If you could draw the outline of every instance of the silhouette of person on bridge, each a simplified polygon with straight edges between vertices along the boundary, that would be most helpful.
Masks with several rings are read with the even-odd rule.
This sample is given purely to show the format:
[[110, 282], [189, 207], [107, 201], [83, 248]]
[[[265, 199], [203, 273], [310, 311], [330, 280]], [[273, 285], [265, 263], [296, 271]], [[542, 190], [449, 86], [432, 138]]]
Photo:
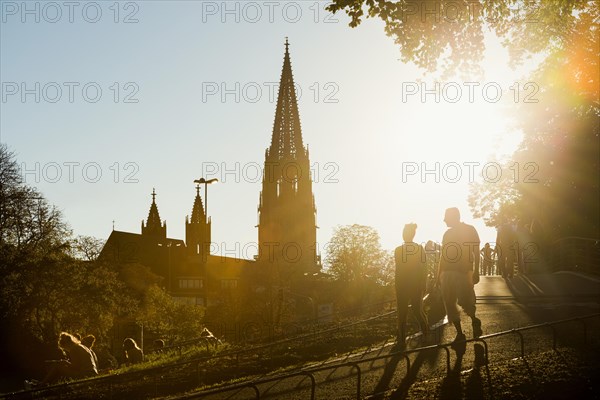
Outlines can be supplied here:
[[429, 331], [427, 318], [423, 309], [423, 299], [426, 288], [427, 277], [426, 256], [423, 247], [419, 244], [413, 242], [416, 232], [417, 224], [412, 223], [404, 225], [403, 236], [404, 244], [395, 249], [395, 283], [397, 302], [398, 332], [397, 339], [397, 347], [404, 350], [406, 337], [406, 322], [408, 311], [408, 305], [411, 304], [413, 312], [424, 335], [426, 335]]
[[486, 243], [482, 249], [481, 250], [481, 254], [483, 258], [483, 261], [481, 270], [481, 274], [484, 275], [492, 275], [493, 271], [493, 249], [491, 248], [489, 243]]
[[442, 294], [449, 321], [453, 323], [457, 333], [454, 343], [463, 342], [466, 338], [462, 330], [460, 315], [457, 304], [461, 306], [471, 319], [474, 338], [482, 335], [481, 322], [476, 316], [474, 285], [479, 281], [480, 245], [480, 240], [476, 229], [471, 225], [466, 224], [460, 221], [460, 211], [456, 208], [448, 208], [445, 213], [444, 221], [449, 228], [443, 236], [442, 249], [436, 280], [436, 285], [441, 285]]
[[514, 268], [516, 251], [518, 246], [516, 236], [512, 226], [508, 223], [504, 223], [497, 228], [496, 251], [498, 258], [498, 268], [504, 278], [512, 278], [514, 275]]

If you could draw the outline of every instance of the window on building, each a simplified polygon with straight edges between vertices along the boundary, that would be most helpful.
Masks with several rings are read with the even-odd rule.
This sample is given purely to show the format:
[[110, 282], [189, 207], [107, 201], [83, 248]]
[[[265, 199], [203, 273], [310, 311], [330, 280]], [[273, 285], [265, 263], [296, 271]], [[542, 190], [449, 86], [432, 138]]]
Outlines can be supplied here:
[[200, 279], [180, 279], [179, 282], [179, 288], [182, 289], [198, 289], [203, 288], [203, 281]]
[[221, 288], [224, 289], [230, 289], [237, 288], [238, 282], [238, 280], [236, 279], [224, 279], [222, 280], [221, 281]]

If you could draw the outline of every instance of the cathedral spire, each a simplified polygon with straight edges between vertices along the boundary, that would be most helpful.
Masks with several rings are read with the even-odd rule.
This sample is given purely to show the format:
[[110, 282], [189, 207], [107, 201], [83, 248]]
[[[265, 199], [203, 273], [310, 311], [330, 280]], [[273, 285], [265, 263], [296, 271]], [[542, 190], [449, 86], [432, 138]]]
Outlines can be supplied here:
[[276, 159], [291, 158], [295, 158], [305, 151], [303, 145], [299, 113], [289, 52], [289, 43], [286, 36], [284, 61], [280, 80], [277, 104], [271, 144], [269, 151], [270, 155]]

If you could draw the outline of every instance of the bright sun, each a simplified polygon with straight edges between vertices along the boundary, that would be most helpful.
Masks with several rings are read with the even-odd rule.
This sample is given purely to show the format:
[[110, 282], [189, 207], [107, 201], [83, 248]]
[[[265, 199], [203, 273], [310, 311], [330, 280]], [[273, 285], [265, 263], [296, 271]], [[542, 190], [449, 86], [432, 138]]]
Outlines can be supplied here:
[[412, 221], [419, 223], [418, 240], [441, 239], [445, 226], [441, 218], [444, 208], [457, 205], [463, 212], [464, 220], [475, 224], [483, 241], [494, 241], [496, 230], [485, 226], [482, 220], [472, 220], [467, 201], [470, 183], [483, 180], [483, 176], [495, 173], [494, 160], [506, 160], [516, 149], [522, 138], [521, 132], [515, 128], [514, 114], [515, 102], [525, 100], [525, 96], [535, 95], [536, 88], [529, 86], [527, 91], [519, 77], [528, 75], [522, 71], [514, 71], [505, 64], [497, 63], [493, 59], [484, 68], [486, 78], [467, 82], [458, 78], [451, 78], [443, 82], [427, 81], [407, 83], [401, 83], [404, 99], [396, 104], [401, 120], [394, 120], [394, 127], [382, 128], [391, 139], [384, 151], [387, 171], [394, 171], [388, 180], [397, 184], [379, 189], [378, 197], [391, 199], [382, 209], [395, 211], [393, 215], [381, 212], [381, 220], [393, 220], [388, 232], [382, 232], [382, 237], [399, 237], [400, 221], [404, 223]]

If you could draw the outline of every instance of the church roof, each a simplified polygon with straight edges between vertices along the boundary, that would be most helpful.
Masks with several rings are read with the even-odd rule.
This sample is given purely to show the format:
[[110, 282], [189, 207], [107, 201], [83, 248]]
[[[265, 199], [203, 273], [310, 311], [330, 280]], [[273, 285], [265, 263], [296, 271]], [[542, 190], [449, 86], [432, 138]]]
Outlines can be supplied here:
[[99, 259], [107, 259], [112, 261], [125, 262], [129, 262], [136, 261], [141, 262], [147, 255], [148, 249], [153, 249], [158, 250], [158, 244], [185, 247], [184, 240], [169, 238], [159, 240], [155, 237], [134, 233], [113, 230], [100, 253]]

